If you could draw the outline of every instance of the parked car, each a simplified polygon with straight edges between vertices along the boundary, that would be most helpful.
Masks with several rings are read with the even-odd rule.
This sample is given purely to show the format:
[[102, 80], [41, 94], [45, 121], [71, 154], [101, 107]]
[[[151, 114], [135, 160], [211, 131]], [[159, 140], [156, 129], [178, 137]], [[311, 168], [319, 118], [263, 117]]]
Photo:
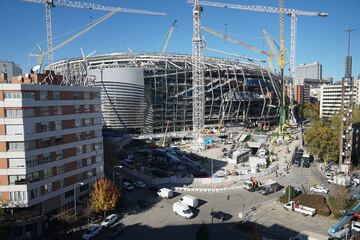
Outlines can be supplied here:
[[145, 183], [141, 181], [138, 181], [134, 183], [134, 186], [138, 188], [145, 188], [146, 186], [146, 184]]
[[101, 222], [101, 226], [102, 228], [111, 226], [113, 224], [118, 220], [118, 215], [116, 214], [112, 214], [108, 216]]
[[221, 221], [221, 222], [226, 221], [227, 221], [232, 218], [232, 215], [229, 214], [221, 211], [213, 211], [210, 213], [210, 217], [211, 215], [212, 217], [217, 219]]
[[177, 215], [181, 216], [187, 219], [189, 219], [193, 217], [194, 215], [191, 209], [185, 204], [179, 202], [175, 202], [174, 204], [173, 202], [173, 212]]
[[101, 228], [100, 224], [93, 224], [91, 225], [90, 225], [87, 231], [83, 234], [81, 238], [84, 240], [88, 240], [92, 238], [100, 232]]
[[126, 190], [130, 191], [134, 190], [134, 187], [131, 183], [127, 182], [123, 182], [123, 186]]
[[308, 168], [310, 167], [310, 161], [308, 160], [303, 159], [302, 164], [303, 167]]
[[329, 191], [326, 187], [319, 185], [315, 185], [311, 187], [310, 186], [310, 191], [312, 192], [323, 193], [327, 194]]
[[165, 188], [161, 188], [157, 193], [160, 197], [169, 199], [173, 197], [173, 191], [171, 189]]

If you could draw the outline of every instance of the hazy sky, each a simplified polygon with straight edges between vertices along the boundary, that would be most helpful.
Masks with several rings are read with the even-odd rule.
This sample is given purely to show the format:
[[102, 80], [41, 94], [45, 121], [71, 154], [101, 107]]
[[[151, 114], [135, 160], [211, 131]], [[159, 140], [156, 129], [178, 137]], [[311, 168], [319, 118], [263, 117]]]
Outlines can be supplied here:
[[[166, 12], [168, 16], [153, 16], [133, 14], [116, 14], [87, 33], [54, 53], [55, 60], [81, 56], [80, 47], [87, 53], [97, 50], [96, 54], [119, 52], [128, 52], [129, 47], [133, 52], [158, 52], [162, 49], [166, 36], [173, 21], [177, 19], [177, 26], [169, 43], [168, 52], [179, 53], [191, 53], [192, 23], [192, 7], [183, 0], [89, 0], [85, 2], [92, 2], [104, 5], [143, 9]], [[329, 12], [328, 18], [312, 17], [298, 17], [296, 64], [319, 61], [323, 66], [323, 76], [333, 76], [336, 81], [344, 75], [344, 58], [347, 52], [347, 34], [343, 31], [350, 27], [356, 29], [352, 34], [351, 54], [353, 58], [353, 75], [357, 77], [360, 72], [360, 0], [285, 0], [285, 7], [313, 11]], [[46, 50], [45, 11], [44, 5], [24, 2], [17, 0], [0, 0], [0, 21], [2, 26], [0, 34], [0, 59], [10, 60], [20, 64], [24, 71], [28, 71], [28, 66], [36, 66], [36, 58], [32, 58], [29, 65], [28, 60], [28, 53], [37, 51], [35, 44], [39, 43]], [[226, 32], [227, 35], [262, 49], [268, 49], [262, 33], [263, 28], [275, 38], [278, 39], [278, 16], [274, 14], [261, 13], [210, 7], [204, 6], [202, 25]], [[53, 36], [55, 37], [82, 27], [107, 13], [91, 10], [59, 7], [53, 9]], [[266, 59], [265, 57], [229, 42], [217, 38], [205, 33], [206, 45], [211, 48]], [[260, 5], [277, 6], [277, 0], [222, 0], [222, 2], [252, 5]], [[290, 50], [289, 38], [290, 34], [290, 18], [286, 16], [285, 36], [286, 40], [286, 48]], [[55, 46], [76, 32], [71, 33], [54, 39]], [[228, 56], [205, 51], [205, 55], [228, 57]]]

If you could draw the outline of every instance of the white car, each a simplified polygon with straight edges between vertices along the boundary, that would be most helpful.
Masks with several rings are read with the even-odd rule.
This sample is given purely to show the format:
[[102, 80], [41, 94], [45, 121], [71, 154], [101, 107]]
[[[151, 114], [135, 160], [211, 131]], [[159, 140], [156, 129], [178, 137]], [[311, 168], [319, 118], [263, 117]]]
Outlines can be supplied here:
[[117, 221], [118, 217], [118, 215], [116, 214], [112, 214], [108, 216], [102, 221], [101, 226], [102, 228], [111, 226], [113, 224]]
[[329, 179], [333, 178], [333, 174], [329, 172], [326, 172], [325, 176], [327, 180], [328, 179]]
[[312, 192], [323, 193], [327, 194], [329, 191], [328, 189], [324, 187], [319, 185], [315, 185], [315, 186], [310, 187], [310, 191]]
[[90, 225], [87, 231], [83, 234], [81, 238], [84, 240], [88, 240], [92, 238], [100, 232], [101, 228], [102, 227], [98, 224], [94, 224]]
[[146, 184], [144, 182], [140, 181], [134, 183], [135, 187], [140, 188], [145, 188], [146, 186]]

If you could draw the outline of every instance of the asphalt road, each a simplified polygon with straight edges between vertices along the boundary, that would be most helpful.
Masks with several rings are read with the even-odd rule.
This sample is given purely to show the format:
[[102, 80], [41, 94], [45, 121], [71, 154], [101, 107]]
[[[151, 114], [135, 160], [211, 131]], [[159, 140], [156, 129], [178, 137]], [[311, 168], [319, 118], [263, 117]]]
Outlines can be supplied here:
[[[207, 223], [210, 229], [212, 239], [249, 239], [234, 228], [235, 223], [240, 220], [238, 215], [242, 208], [244, 202], [245, 211], [250, 216], [263, 216], [256, 221], [262, 226], [262, 231], [266, 234], [270, 229], [268, 237], [274, 239], [270, 233], [273, 230], [284, 234], [284, 239], [305, 229], [318, 229], [320, 234], [333, 223], [329, 219], [329, 223], [323, 220], [325, 225], [323, 229], [315, 228], [319, 222], [318, 218], [297, 219], [297, 214], [287, 213], [290, 218], [284, 217], [284, 211], [281, 206], [276, 200], [281, 196], [282, 191], [265, 196], [257, 192], [248, 192], [244, 190], [213, 193], [185, 192], [176, 194], [175, 198], [169, 199], [162, 199], [157, 197], [156, 193], [146, 189], [137, 189], [126, 194], [126, 203], [124, 207], [126, 213], [120, 221], [127, 226], [126, 230], [120, 235], [119, 239], [146, 239], [150, 240], [173, 239], [194, 239], [198, 228], [201, 223]], [[316, 168], [313, 166], [310, 168], [292, 168], [290, 173], [278, 181], [281, 185], [286, 186], [290, 184], [301, 189], [308, 190], [311, 185], [325, 183], [326, 179], [318, 173]], [[172, 204], [177, 201], [182, 196], [188, 194], [194, 196], [201, 200], [200, 205], [195, 211], [195, 217], [191, 219], [185, 219], [173, 213], [172, 208]], [[221, 223], [216, 219], [211, 220], [210, 213], [212, 210], [217, 211], [222, 211], [232, 215], [232, 218], [226, 222]], [[145, 209], [139, 210], [137, 206], [137, 199], [147, 199], [149, 206]], [[109, 239], [107, 236], [111, 230], [104, 230], [95, 239]], [[270, 223], [274, 221], [273, 225]]]

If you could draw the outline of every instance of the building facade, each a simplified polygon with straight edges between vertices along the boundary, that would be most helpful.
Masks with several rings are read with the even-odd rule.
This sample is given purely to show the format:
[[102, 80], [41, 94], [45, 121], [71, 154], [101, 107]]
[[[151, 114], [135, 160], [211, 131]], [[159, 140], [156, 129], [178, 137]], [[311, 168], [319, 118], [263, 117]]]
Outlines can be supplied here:
[[19, 65], [13, 62], [2, 60], [0, 60], [0, 75], [4, 80], [5, 82], [10, 83], [12, 80], [13, 76], [18, 76], [22, 74], [22, 70]]
[[315, 63], [307, 64], [301, 64], [296, 67], [296, 77], [299, 79], [312, 79], [321, 80], [322, 78], [322, 65], [319, 63], [317, 62], [313, 62]]
[[[139, 133], [164, 133], [169, 120], [168, 131], [174, 132], [192, 130], [192, 56], [176, 54], [110, 54], [87, 58], [88, 74], [95, 77], [95, 86], [101, 87], [102, 108], [104, 128]], [[232, 124], [249, 121], [277, 121], [281, 94], [279, 79], [267, 69], [254, 64], [228, 59], [204, 57], [205, 125], [210, 126], [218, 125], [219, 123]], [[81, 59], [71, 59], [55, 63], [47, 67], [58, 73], [66, 76], [72, 83], [74, 78], [83, 79]]]
[[[328, 118], [332, 117], [335, 113], [340, 113], [341, 107], [341, 102], [342, 88], [341, 84], [337, 84], [333, 85], [322, 85], [320, 89], [320, 118]], [[359, 90], [356, 84], [354, 85], [353, 86], [352, 91], [350, 91], [350, 86], [346, 83], [344, 99], [344, 101], [349, 101], [350, 99], [351, 94], [352, 96], [352, 101], [356, 104], [358, 104], [358, 100]]]
[[73, 204], [75, 183], [82, 182], [83, 186], [76, 188], [76, 193], [79, 198], [87, 196], [92, 184], [95, 180], [104, 176], [103, 169], [103, 147], [100, 105], [100, 89], [94, 87], [66, 86], [58, 84], [62, 81], [61, 76], [53, 76], [49, 78], [47, 74], [29, 74], [25, 76], [13, 77], [13, 84], [6, 84], [4, 79], [0, 79], [0, 197], [7, 200], [9, 208], [25, 208], [40, 206], [41, 214], [49, 213], [64, 206]]

